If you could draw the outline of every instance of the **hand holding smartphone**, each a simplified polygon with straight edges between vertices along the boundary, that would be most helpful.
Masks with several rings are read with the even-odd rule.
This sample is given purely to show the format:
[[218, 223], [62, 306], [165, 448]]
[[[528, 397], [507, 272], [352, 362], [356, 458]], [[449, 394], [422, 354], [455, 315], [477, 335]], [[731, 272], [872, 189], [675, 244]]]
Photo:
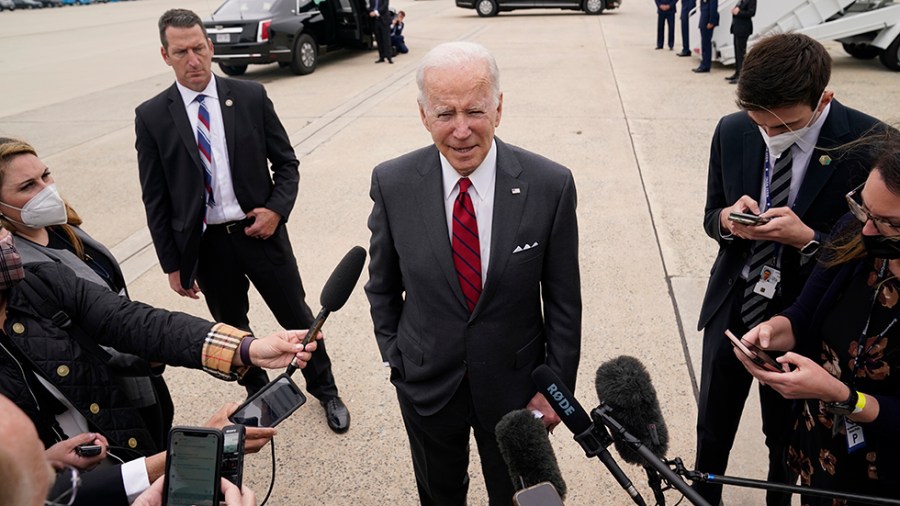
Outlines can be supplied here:
[[729, 220], [745, 225], [752, 226], [761, 225], [769, 222], [771, 218], [759, 216], [751, 213], [730, 212], [728, 216]]
[[221, 496], [220, 474], [222, 461], [223, 439], [222, 432], [216, 429], [196, 427], [173, 427], [169, 434], [165, 479], [163, 490], [163, 504], [169, 506], [218, 506]]
[[776, 372], [781, 373], [785, 372], [784, 367], [762, 350], [756, 346], [742, 339], [737, 338], [730, 330], [726, 330], [725, 334], [729, 339], [734, 347], [739, 350], [756, 365], [762, 369], [771, 372]]

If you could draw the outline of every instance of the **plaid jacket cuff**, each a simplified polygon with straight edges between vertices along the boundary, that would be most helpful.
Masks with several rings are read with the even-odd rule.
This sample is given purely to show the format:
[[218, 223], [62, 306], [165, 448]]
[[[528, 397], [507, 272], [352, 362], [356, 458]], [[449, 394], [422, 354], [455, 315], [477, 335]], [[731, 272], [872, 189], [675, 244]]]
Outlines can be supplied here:
[[227, 380], [238, 380], [247, 372], [248, 367], [233, 367], [232, 362], [242, 339], [253, 334], [222, 323], [216, 323], [209, 332], [203, 344], [201, 357], [203, 370], [216, 377]]

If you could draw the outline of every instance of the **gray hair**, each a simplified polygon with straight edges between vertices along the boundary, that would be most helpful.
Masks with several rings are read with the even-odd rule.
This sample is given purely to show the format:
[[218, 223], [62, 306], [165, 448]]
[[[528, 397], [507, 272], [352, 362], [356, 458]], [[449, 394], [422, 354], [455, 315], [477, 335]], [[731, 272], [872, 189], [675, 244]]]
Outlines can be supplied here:
[[499, 69], [493, 55], [483, 46], [477, 43], [462, 41], [454, 41], [441, 44], [435, 47], [424, 56], [420, 63], [417, 71], [416, 80], [418, 88], [418, 103], [424, 107], [428, 101], [425, 91], [425, 75], [428, 70], [453, 66], [463, 66], [468, 64], [481, 63], [487, 67], [491, 90], [491, 107], [495, 107], [499, 104], [500, 94]]
[[158, 24], [160, 39], [163, 48], [168, 49], [168, 42], [166, 36], [166, 29], [169, 27], [182, 28], [191, 28], [194, 26], [200, 26], [205, 38], [209, 38], [207, 32], [201, 18], [193, 11], [186, 9], [170, 9], [163, 14], [159, 19]]

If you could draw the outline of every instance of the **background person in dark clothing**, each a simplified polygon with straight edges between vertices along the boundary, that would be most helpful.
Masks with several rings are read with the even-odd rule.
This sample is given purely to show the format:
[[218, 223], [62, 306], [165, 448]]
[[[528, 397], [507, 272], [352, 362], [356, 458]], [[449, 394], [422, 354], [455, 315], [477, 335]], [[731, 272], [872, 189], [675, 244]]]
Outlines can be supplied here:
[[691, 71], [698, 73], [705, 73], [710, 71], [711, 67], [712, 49], [711, 45], [714, 28], [719, 25], [718, 0], [700, 0], [699, 9], [699, 26], [701, 38], [701, 62], [699, 66]]
[[681, 27], [682, 51], [676, 54], [680, 57], [686, 57], [692, 55], [689, 42], [689, 34], [690, 30], [689, 21], [690, 11], [694, 9], [695, 5], [695, 0], [682, 0], [681, 5], [681, 14], [680, 19]]
[[757, 0], [740, 0], [736, 6], [732, 9], [733, 18], [730, 30], [734, 37], [735, 65], [735, 73], [725, 79], [735, 85], [739, 77], [741, 68], [746, 51], [748, 38], [753, 32], [753, 27], [752, 18], [756, 12]]
[[390, 29], [391, 19], [389, 8], [389, 0], [371, 0], [369, 16], [374, 18], [373, 29], [379, 53], [379, 59], [374, 62], [379, 63], [386, 61], [392, 64], [392, 55]]
[[656, 49], [663, 49], [665, 25], [668, 25], [668, 47], [671, 51], [674, 47], [674, 26], [676, 10], [676, 0], [655, 0], [657, 7], [658, 20], [657, 29], [657, 42]]

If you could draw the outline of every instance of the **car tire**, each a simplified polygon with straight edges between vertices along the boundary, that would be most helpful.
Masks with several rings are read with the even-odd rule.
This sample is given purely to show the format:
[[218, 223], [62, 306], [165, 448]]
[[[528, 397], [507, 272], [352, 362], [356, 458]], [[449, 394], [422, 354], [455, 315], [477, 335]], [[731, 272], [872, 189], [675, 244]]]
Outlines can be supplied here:
[[900, 36], [898, 36], [888, 47], [883, 50], [879, 56], [882, 63], [888, 69], [895, 71], [900, 71]]
[[220, 61], [219, 66], [223, 73], [229, 76], [239, 76], [244, 75], [248, 67], [249, 66], [245, 64], [241, 65], [234, 65], [222, 63]]
[[842, 43], [842, 46], [846, 53], [847, 53], [854, 58], [858, 59], [867, 60], [877, 57], [882, 51], [881, 49], [867, 44], [847, 43]]
[[497, 15], [498, 11], [498, 7], [495, 0], [477, 0], [476, 5], [476, 10], [479, 16], [484, 17], [489, 17]]
[[605, 10], [606, 4], [605, 0], [584, 0], [583, 4], [582, 9], [586, 14], [592, 15], [596, 15], [600, 14]]
[[318, 47], [313, 38], [308, 34], [301, 34], [295, 41], [290, 64], [290, 68], [293, 73], [297, 75], [306, 75], [312, 73], [316, 68], [318, 60]]

